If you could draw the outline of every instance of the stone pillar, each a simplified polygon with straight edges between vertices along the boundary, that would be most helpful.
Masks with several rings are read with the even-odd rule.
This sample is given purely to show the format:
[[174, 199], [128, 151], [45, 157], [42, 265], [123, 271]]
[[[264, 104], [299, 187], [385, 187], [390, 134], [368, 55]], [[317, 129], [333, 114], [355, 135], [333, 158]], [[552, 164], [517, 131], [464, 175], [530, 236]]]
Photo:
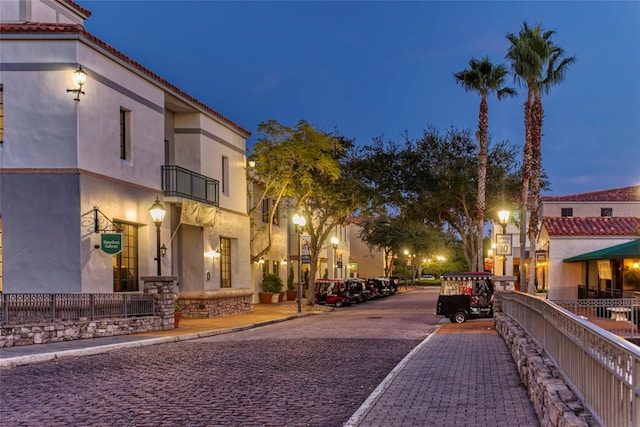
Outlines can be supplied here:
[[493, 305], [493, 309], [494, 313], [502, 313], [502, 295], [505, 293], [510, 293], [515, 291], [515, 282], [517, 278], [514, 276], [494, 276], [494, 286]]
[[174, 289], [177, 279], [175, 276], [144, 276], [140, 278], [144, 283], [144, 293], [153, 294], [156, 307], [156, 313], [161, 319], [161, 330], [168, 330], [174, 328], [174, 316], [175, 294]]

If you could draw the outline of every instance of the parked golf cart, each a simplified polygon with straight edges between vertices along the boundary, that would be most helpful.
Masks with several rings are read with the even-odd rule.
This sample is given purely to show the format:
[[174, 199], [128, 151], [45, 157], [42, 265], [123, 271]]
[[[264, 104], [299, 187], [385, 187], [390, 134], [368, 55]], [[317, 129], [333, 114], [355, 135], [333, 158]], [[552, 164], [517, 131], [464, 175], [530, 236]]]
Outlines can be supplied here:
[[363, 302], [367, 300], [365, 285], [365, 280], [360, 278], [353, 278], [347, 280], [347, 285], [346, 285], [349, 296], [350, 301], [354, 303], [358, 303]]
[[437, 304], [437, 310], [436, 314], [448, 317], [452, 323], [464, 323], [468, 318], [493, 317], [493, 294], [494, 290], [493, 281], [493, 275], [489, 273], [477, 272], [469, 272], [467, 273], [449, 273], [442, 276], [441, 283], [440, 293]]
[[347, 286], [346, 281], [342, 279], [318, 279], [315, 283], [315, 299], [317, 304], [324, 304], [335, 305], [336, 307], [340, 307], [351, 304], [351, 298]]

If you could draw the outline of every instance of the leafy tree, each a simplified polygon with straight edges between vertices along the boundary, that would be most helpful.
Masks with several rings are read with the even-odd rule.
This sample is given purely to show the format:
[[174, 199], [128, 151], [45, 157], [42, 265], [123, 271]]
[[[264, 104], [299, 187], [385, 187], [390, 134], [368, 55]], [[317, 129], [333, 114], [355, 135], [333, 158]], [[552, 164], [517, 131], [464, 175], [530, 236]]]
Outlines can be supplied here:
[[314, 287], [317, 270], [319, 266], [320, 254], [331, 232], [339, 225], [346, 225], [355, 212], [366, 203], [366, 193], [362, 184], [351, 172], [349, 165], [353, 155], [353, 141], [338, 135], [325, 134], [327, 139], [332, 141], [330, 151], [334, 160], [339, 166], [340, 174], [336, 176], [328, 174], [319, 169], [313, 171], [311, 180], [297, 183], [294, 193], [297, 197], [298, 203], [296, 209], [306, 220], [305, 232], [310, 235], [310, 245], [309, 250], [311, 258], [310, 273], [310, 280], [307, 286], [307, 303], [311, 305], [315, 303]]
[[[422, 137], [414, 142], [405, 137], [404, 146], [392, 142], [384, 143], [381, 138], [374, 140], [373, 145], [364, 147], [352, 170], [378, 199], [377, 204], [385, 205], [388, 211], [395, 212], [407, 222], [424, 223], [457, 235], [461, 242], [468, 267], [475, 266], [475, 258], [479, 250], [475, 236], [477, 225], [477, 148], [468, 131], [462, 131], [452, 128], [443, 133], [431, 127], [424, 131]], [[519, 180], [514, 148], [503, 142], [493, 145], [489, 143], [486, 190], [490, 207], [497, 205], [498, 194], [511, 191]], [[384, 159], [385, 165], [378, 164]]]
[[483, 260], [482, 243], [484, 235], [485, 213], [486, 206], [485, 202], [487, 165], [488, 127], [488, 109], [487, 96], [494, 92], [499, 100], [506, 96], [512, 96], [516, 94], [515, 89], [504, 86], [508, 70], [504, 65], [493, 65], [487, 56], [480, 60], [473, 58], [469, 61], [469, 68], [454, 74], [455, 79], [466, 91], [479, 93], [481, 98], [480, 102], [478, 120], [478, 129], [476, 133], [476, 137], [478, 144], [477, 175], [477, 197], [476, 246], [480, 252], [472, 260], [475, 271], [481, 271], [480, 266]]
[[252, 199], [254, 203], [249, 208], [250, 215], [261, 208], [264, 200], [273, 199], [264, 228], [254, 225], [254, 233], [251, 237], [252, 244], [260, 233], [267, 233], [267, 244], [252, 257], [257, 259], [271, 250], [273, 219], [284, 199], [294, 199], [302, 200], [306, 197], [306, 193], [300, 193], [299, 189], [310, 187], [319, 175], [328, 179], [337, 179], [340, 175], [340, 164], [334, 159], [333, 152], [334, 145], [333, 138], [315, 129], [307, 122], [302, 120], [294, 127], [283, 126], [273, 119], [258, 124], [259, 136], [249, 157], [250, 161], [255, 162], [254, 166], [248, 170], [248, 180], [257, 184], [254, 188], [260, 189], [261, 193]]
[[[524, 22], [518, 34], [508, 34], [507, 39], [510, 44], [506, 57], [511, 63], [511, 67], [519, 84], [527, 87], [527, 99], [524, 106], [525, 140], [523, 155], [523, 176], [520, 201], [520, 218], [525, 218], [527, 205], [530, 211], [528, 230], [530, 253], [534, 255], [538, 229], [538, 209], [540, 201], [541, 177], [541, 139], [544, 113], [540, 96], [549, 92], [551, 86], [561, 83], [570, 65], [575, 62], [575, 57], [566, 57], [563, 49], [555, 44], [552, 38], [556, 31], [544, 31], [540, 24], [533, 27]], [[523, 220], [520, 226], [520, 257], [522, 264], [526, 258], [525, 251], [527, 228]], [[531, 256], [530, 263], [530, 276], [527, 288], [529, 293], [535, 293], [535, 257]], [[527, 284], [525, 269], [520, 268], [520, 284]]]

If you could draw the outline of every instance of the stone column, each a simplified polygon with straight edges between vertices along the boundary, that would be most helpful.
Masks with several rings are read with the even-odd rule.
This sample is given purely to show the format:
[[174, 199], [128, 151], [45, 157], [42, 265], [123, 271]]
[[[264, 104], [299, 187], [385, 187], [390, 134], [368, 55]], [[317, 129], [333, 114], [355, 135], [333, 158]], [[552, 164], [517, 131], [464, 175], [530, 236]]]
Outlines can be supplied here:
[[174, 328], [174, 314], [175, 294], [174, 289], [177, 279], [175, 276], [142, 276], [141, 279], [144, 283], [144, 293], [153, 294], [156, 307], [156, 314], [161, 318], [161, 330], [168, 330]]

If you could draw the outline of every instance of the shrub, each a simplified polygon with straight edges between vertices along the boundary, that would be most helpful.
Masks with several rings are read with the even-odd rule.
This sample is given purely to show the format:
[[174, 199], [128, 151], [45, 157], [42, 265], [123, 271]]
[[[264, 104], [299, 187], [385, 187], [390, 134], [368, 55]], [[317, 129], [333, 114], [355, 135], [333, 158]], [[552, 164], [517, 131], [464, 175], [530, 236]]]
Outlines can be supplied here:
[[287, 289], [291, 291], [295, 290], [294, 283], [294, 271], [293, 266], [291, 266], [289, 272], [289, 274], [287, 280]]
[[276, 274], [271, 273], [264, 276], [261, 286], [262, 292], [269, 292], [278, 293], [282, 291], [283, 285], [282, 279]]

